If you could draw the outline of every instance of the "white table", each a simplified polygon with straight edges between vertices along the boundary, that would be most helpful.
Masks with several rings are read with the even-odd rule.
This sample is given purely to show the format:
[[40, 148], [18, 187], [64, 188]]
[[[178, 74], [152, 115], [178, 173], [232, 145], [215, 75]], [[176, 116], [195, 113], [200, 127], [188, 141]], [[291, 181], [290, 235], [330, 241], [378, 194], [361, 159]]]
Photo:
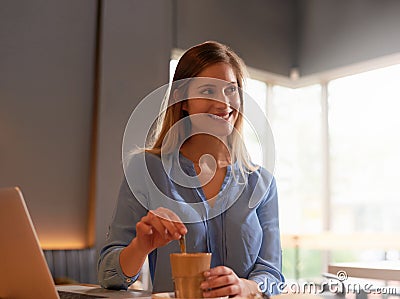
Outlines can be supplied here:
[[371, 279], [389, 281], [400, 281], [400, 262], [388, 261], [382, 261], [371, 263], [367, 262], [347, 263], [337, 263], [328, 265], [328, 273], [336, 275], [341, 271], [345, 271], [348, 277]]

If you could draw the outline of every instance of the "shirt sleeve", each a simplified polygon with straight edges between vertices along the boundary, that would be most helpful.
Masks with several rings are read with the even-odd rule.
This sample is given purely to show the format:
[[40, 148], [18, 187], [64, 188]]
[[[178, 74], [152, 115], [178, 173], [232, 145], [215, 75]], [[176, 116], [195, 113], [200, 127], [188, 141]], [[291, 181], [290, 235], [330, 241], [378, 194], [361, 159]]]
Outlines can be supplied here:
[[272, 178], [268, 191], [264, 199], [257, 208], [257, 212], [259, 220], [263, 233], [262, 244], [255, 265], [248, 278], [256, 282], [262, 292], [269, 296], [279, 294], [284, 285], [284, 277], [281, 272], [282, 266], [282, 253], [280, 241], [279, 219], [278, 206], [278, 200], [276, 184], [274, 178]]
[[[119, 258], [122, 249], [126, 247], [136, 235], [136, 224], [141, 218], [147, 214], [147, 211], [137, 199], [130, 189], [128, 184], [125, 179], [121, 186], [112, 222], [109, 229], [105, 246], [101, 250], [98, 262], [98, 279], [101, 286], [108, 289], [126, 289], [137, 280], [140, 272], [131, 277], [126, 276], [123, 272], [120, 265]], [[138, 196], [142, 195], [138, 192], [134, 193]]]

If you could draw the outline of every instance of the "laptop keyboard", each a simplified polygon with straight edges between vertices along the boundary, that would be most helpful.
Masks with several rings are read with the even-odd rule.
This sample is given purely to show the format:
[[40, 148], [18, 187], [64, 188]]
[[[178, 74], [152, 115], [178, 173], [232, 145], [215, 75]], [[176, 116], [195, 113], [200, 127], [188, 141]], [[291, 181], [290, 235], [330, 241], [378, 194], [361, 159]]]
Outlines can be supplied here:
[[60, 297], [60, 299], [88, 299], [103, 298], [107, 298], [103, 296], [92, 295], [76, 293], [64, 291], [57, 290]]

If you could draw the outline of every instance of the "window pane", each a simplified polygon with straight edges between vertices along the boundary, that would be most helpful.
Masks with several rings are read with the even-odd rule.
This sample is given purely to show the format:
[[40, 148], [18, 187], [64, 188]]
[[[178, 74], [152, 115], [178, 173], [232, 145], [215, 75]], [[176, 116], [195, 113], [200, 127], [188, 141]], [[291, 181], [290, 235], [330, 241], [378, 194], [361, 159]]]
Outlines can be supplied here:
[[396, 232], [400, 230], [400, 224], [398, 220], [400, 215], [399, 203], [400, 195], [398, 187], [400, 163], [400, 135], [398, 131], [400, 127], [400, 90], [399, 86], [400, 70], [400, 65], [390, 67], [343, 78], [332, 81], [328, 86], [329, 96], [330, 153], [331, 159], [331, 190], [332, 230], [339, 232], [386, 231]]
[[300, 279], [307, 279], [311, 281], [314, 279], [319, 279], [323, 270], [323, 252], [320, 250], [314, 250], [302, 248], [283, 248], [282, 255], [282, 271], [284, 275], [287, 280]]
[[170, 80], [171, 82], [173, 79], [173, 78], [178, 62], [178, 60], [170, 60], [169, 74]]
[[249, 78], [247, 78], [244, 90], [247, 93], [251, 96], [253, 100], [255, 100], [258, 105], [263, 112], [266, 113], [267, 93], [267, 84], [264, 82], [257, 80]]
[[[244, 138], [247, 149], [252, 160], [256, 164], [265, 166], [263, 160], [264, 159], [263, 154], [267, 149], [262, 148], [263, 144], [262, 145], [259, 139], [258, 134], [265, 134], [265, 131], [260, 131], [259, 127], [264, 128], [261, 126], [254, 129], [255, 122], [258, 121], [250, 116], [256, 115], [254, 109], [261, 109], [265, 116], [266, 111], [267, 93], [267, 84], [263, 82], [249, 78], [246, 80], [246, 84], [244, 90], [247, 96], [245, 94], [244, 107], [245, 115], [248, 120], [245, 119], [243, 128], [244, 132]], [[250, 105], [249, 101], [254, 101], [253, 105]]]
[[322, 230], [322, 184], [323, 180], [322, 165], [321, 116], [321, 88], [319, 84], [305, 88], [293, 89], [278, 86], [274, 86], [270, 115], [272, 130], [274, 134], [276, 153], [276, 172], [280, 201], [280, 219], [281, 231], [285, 233], [317, 232]]

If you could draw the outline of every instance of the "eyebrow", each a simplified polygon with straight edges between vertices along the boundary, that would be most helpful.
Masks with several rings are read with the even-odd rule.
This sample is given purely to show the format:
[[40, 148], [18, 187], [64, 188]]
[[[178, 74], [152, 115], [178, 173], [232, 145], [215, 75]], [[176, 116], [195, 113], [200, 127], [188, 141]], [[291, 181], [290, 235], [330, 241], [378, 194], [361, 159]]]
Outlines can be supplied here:
[[[216, 85], [214, 84], [205, 84], [201, 85], [197, 87], [198, 89], [206, 87], [216, 87]], [[227, 86], [228, 84], [228, 86], [231, 85], [237, 85], [239, 84], [235, 81], [231, 81], [233, 82], [228, 82]]]
[[198, 89], [206, 87], [216, 87], [216, 85], [212, 84], [205, 84], [201, 85], [197, 87]]

